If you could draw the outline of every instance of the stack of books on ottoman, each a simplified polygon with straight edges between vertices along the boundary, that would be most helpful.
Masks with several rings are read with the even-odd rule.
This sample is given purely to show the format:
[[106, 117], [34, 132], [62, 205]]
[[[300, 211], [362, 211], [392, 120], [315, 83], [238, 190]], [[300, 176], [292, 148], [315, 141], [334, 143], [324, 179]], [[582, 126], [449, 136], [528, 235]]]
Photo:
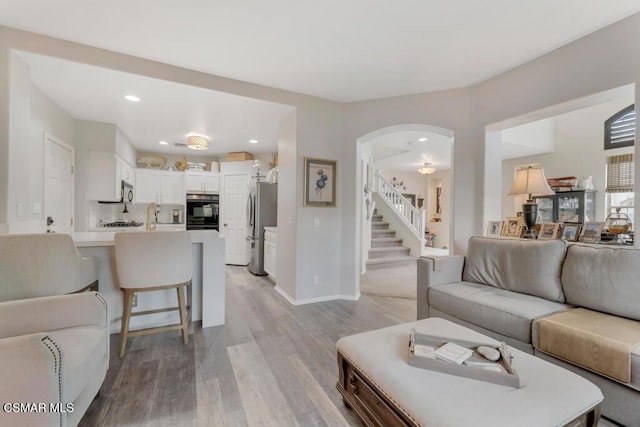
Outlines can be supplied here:
[[506, 345], [502, 343], [498, 346], [487, 344], [457, 340], [447, 340], [446, 338], [417, 333], [413, 329], [410, 334], [409, 351], [409, 364], [413, 366], [468, 378], [480, 380], [516, 388], [520, 386], [519, 377], [512, 366], [512, 357]]

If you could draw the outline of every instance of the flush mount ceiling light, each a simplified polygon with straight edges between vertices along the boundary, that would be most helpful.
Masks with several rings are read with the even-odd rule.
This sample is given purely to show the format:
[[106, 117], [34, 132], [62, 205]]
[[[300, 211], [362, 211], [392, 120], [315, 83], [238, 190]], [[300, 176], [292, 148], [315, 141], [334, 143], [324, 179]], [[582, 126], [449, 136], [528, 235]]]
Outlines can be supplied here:
[[258, 142], [258, 140], [254, 139], [250, 139], [248, 142], [252, 144], [257, 144]]
[[159, 141], [158, 143], [161, 145], [168, 145], [168, 142], [166, 141]]
[[208, 138], [202, 135], [187, 135], [187, 147], [191, 149], [198, 150], [204, 150], [208, 149]]
[[436, 167], [428, 166], [432, 164], [431, 163], [427, 163], [425, 162], [424, 166], [418, 169], [417, 171], [422, 174], [425, 175], [431, 174], [437, 171]]
[[125, 95], [125, 99], [132, 102], [140, 102], [141, 100], [140, 98], [134, 95], [128, 94], [130, 95]]

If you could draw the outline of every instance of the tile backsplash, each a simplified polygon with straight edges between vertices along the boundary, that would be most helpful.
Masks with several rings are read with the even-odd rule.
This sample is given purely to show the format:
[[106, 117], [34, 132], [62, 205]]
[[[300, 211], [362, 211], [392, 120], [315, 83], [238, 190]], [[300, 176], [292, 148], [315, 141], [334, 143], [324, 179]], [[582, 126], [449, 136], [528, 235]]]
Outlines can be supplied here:
[[[97, 228], [100, 222], [127, 221], [146, 222], [147, 204], [126, 204], [128, 213], [123, 212], [124, 208], [124, 204], [105, 204], [92, 201], [89, 207], [89, 219], [88, 228]], [[184, 205], [178, 205], [165, 204], [159, 205], [158, 220], [159, 223], [173, 223], [172, 210], [177, 209], [182, 210], [182, 222], [184, 223], [185, 214], [184, 209]]]

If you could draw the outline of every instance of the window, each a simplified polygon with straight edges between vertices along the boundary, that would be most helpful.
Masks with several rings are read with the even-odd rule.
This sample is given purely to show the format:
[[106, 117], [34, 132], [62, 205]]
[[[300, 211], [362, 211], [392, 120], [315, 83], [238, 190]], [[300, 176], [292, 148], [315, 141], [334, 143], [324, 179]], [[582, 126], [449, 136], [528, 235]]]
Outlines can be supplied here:
[[607, 195], [606, 200], [607, 216], [613, 213], [616, 213], [618, 208], [620, 213], [625, 213], [633, 222], [634, 214], [634, 167], [633, 154], [626, 154], [607, 157], [606, 190]]
[[604, 150], [622, 147], [633, 146], [635, 138], [635, 123], [636, 125], [634, 105], [633, 104], [615, 114], [605, 121]]

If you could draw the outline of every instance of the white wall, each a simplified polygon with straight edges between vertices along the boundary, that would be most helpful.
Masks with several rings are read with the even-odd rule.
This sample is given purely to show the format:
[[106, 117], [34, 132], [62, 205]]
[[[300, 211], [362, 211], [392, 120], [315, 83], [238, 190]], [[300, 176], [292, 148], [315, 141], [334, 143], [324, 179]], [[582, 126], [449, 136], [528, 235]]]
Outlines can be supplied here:
[[283, 291], [291, 299], [297, 299], [296, 278], [296, 266], [297, 250], [297, 235], [296, 231], [297, 217], [297, 201], [296, 194], [301, 190], [301, 186], [297, 183], [296, 166], [298, 157], [296, 144], [297, 138], [297, 114], [294, 110], [280, 125], [278, 147], [279, 156], [278, 177], [278, 207], [277, 222], [278, 226], [276, 266], [277, 276], [277, 287]]
[[[371, 247], [371, 226], [373, 214], [377, 203], [373, 200], [374, 174], [375, 176], [373, 161], [372, 147], [370, 142], [366, 142], [359, 145], [360, 156], [361, 180], [363, 184], [361, 188], [360, 218], [361, 224], [361, 240], [360, 245], [361, 249], [360, 266], [360, 274], [366, 273], [366, 263], [368, 259], [368, 252]], [[365, 182], [368, 186], [368, 193], [365, 198], [364, 189]], [[368, 209], [371, 213], [371, 217], [367, 219]], [[367, 209], [367, 199], [370, 203], [370, 207]]]
[[[32, 84], [29, 66], [14, 53], [10, 54], [10, 92], [9, 111], [10, 117], [9, 138], [17, 143], [11, 145], [7, 161], [8, 177], [7, 217], [8, 225], [6, 231], [10, 233], [46, 232], [46, 224], [44, 218], [44, 132], [51, 134], [71, 146], [75, 146], [74, 131], [74, 119], [59, 107], [38, 88]], [[39, 213], [34, 213], [36, 205], [40, 206]]]
[[616, 154], [633, 152], [633, 147], [629, 147], [612, 150], [604, 150], [604, 121], [622, 109], [633, 103], [633, 97], [626, 97], [621, 99], [559, 115], [553, 118], [553, 139], [555, 148], [552, 153], [506, 160], [502, 162], [502, 209], [503, 213], [502, 218], [509, 216], [514, 216], [517, 211], [521, 209], [522, 200], [506, 196], [513, 182], [515, 166], [541, 162], [547, 178], [571, 176], [575, 176], [579, 179], [586, 176], [592, 176], [596, 194], [596, 221], [603, 221], [606, 217], [604, 208], [605, 204], [606, 157]]
[[[0, 84], [7, 88], [8, 73], [6, 66], [10, 47], [118, 70], [290, 105], [297, 107], [296, 153], [279, 152], [283, 169], [290, 168], [284, 176], [295, 181], [295, 188], [279, 200], [280, 206], [287, 206], [286, 219], [291, 218], [295, 244], [295, 263], [290, 263], [285, 275], [295, 275], [295, 300], [310, 300], [338, 295], [355, 296], [360, 242], [356, 242], [362, 186], [360, 164], [356, 146], [358, 138], [377, 129], [407, 123], [426, 124], [452, 130], [454, 134], [451, 213], [454, 229], [452, 240], [454, 253], [464, 253], [469, 236], [484, 233], [485, 196], [497, 192], [497, 201], [501, 200], [502, 178], [500, 174], [485, 180], [485, 170], [501, 170], [501, 156], [486, 157], [485, 152], [485, 126], [560, 103], [635, 82], [636, 99], [640, 90], [640, 57], [637, 42], [640, 38], [640, 14], [636, 14], [514, 69], [473, 87], [344, 104], [202, 73], [25, 32], [0, 27]], [[338, 159], [338, 208], [302, 208], [302, 160], [304, 156]], [[0, 125], [8, 123], [8, 92], [4, 89], [0, 94]], [[18, 142], [10, 139], [6, 130], [0, 128], [0, 153], [6, 153]], [[1, 176], [9, 161], [0, 156], [0, 197], [10, 186]], [[315, 273], [321, 276], [320, 285], [312, 285]], [[312, 227], [315, 216], [320, 220], [320, 228]], [[292, 156], [287, 165], [281, 159]], [[636, 183], [640, 188], [640, 174]]]

